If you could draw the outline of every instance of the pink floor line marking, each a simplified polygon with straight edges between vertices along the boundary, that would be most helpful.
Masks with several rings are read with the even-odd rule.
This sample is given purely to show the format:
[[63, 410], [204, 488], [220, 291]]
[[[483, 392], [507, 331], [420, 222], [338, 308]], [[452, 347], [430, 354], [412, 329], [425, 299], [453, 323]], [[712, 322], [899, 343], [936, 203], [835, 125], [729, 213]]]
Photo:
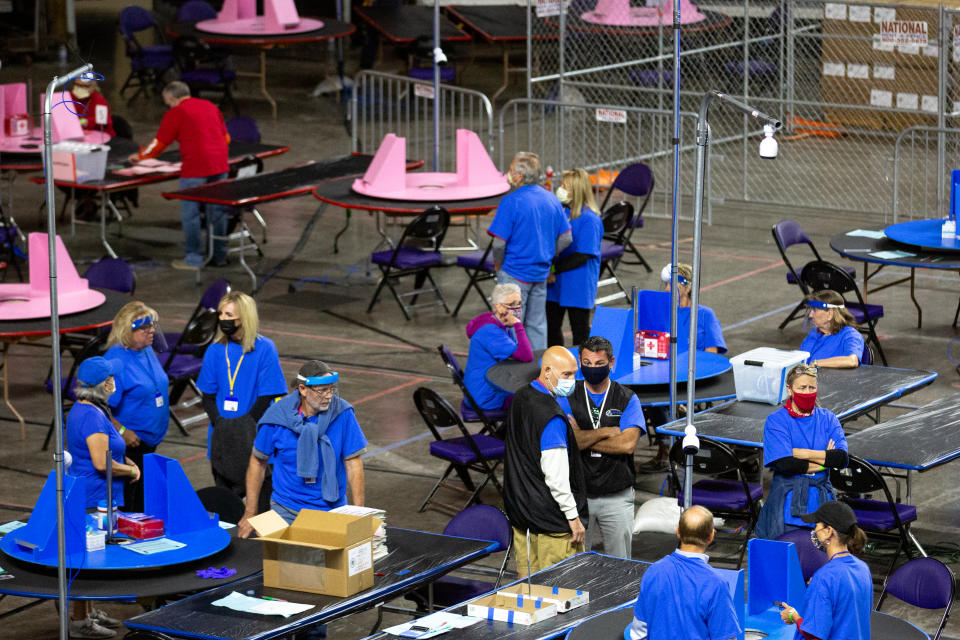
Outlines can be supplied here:
[[702, 287], [701, 286], [701, 291], [705, 291], [749, 277], [756, 274], [776, 268], [782, 268], [784, 264], [780, 261], [776, 261], [764, 267], [759, 268], [725, 280]]
[[[373, 371], [345, 366], [341, 366], [336, 368], [337, 371], [348, 371], [354, 373], [403, 378], [407, 378], [411, 374], [399, 373], [391, 373], [379, 371]], [[304, 363], [301, 361], [280, 360], [281, 365], [287, 365], [299, 367]], [[422, 378], [422, 380], [427, 380], [426, 378]]]

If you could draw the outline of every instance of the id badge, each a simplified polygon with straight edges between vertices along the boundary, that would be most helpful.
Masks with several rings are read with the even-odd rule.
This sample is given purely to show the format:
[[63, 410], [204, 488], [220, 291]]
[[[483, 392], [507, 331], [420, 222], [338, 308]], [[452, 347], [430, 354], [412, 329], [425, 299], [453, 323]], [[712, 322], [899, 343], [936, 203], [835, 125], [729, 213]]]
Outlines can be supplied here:
[[598, 458], [602, 457], [602, 453], [590, 450], [590, 457], [597, 458]]
[[155, 405], [159, 408], [164, 406], [164, 400], [162, 394], [158, 392], [155, 397]]
[[237, 399], [233, 397], [228, 397], [224, 399], [224, 410], [228, 412], [237, 412], [239, 407], [239, 403]]

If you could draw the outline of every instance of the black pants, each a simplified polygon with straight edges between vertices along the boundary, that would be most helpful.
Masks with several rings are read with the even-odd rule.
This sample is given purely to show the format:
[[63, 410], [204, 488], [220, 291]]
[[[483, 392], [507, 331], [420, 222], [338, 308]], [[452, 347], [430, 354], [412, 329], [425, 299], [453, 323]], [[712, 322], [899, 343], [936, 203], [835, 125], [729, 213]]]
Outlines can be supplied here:
[[142, 476], [143, 468], [143, 459], [145, 455], [155, 452], [157, 447], [148, 445], [142, 441], [135, 447], [127, 447], [126, 451], [126, 455], [141, 471], [141, 478], [136, 482], [126, 482], [124, 486], [124, 511], [135, 513], [144, 511], [144, 481]]
[[573, 338], [573, 345], [578, 346], [589, 337], [590, 325], [590, 315], [591, 309], [572, 307], [562, 307], [557, 302], [547, 301], [546, 306], [548, 346], [564, 346], [562, 327], [564, 316], [568, 311]]
[[[215, 486], [227, 488], [242, 499], [246, 497], [246, 492], [245, 481], [240, 483], [235, 483], [219, 473], [211, 467], [211, 471], [214, 479]], [[268, 468], [261, 489], [258, 504], [257, 513], [262, 513], [270, 509], [270, 499], [272, 492], [272, 478]]]

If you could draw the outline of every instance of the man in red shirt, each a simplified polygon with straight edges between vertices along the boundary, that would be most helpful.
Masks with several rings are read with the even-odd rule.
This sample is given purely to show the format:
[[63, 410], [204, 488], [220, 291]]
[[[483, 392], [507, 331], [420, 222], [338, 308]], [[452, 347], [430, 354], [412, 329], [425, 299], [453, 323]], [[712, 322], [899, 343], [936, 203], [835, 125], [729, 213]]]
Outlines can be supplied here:
[[68, 99], [80, 104], [71, 106], [72, 110], [78, 115], [83, 131], [102, 131], [111, 137], [116, 136], [109, 106], [106, 100], [98, 90], [97, 81], [91, 78], [78, 77], [72, 81]]
[[[165, 148], [174, 142], [178, 142], [182, 163], [179, 184], [180, 190], [225, 179], [228, 174], [228, 145], [230, 140], [222, 114], [216, 105], [207, 100], [191, 97], [189, 87], [183, 82], [175, 81], [166, 85], [162, 93], [163, 101], [170, 109], [163, 117], [159, 131], [149, 145], [138, 153], [133, 154], [128, 158], [133, 163], [160, 155]], [[181, 199], [181, 217], [185, 240], [185, 259], [172, 261], [172, 266], [177, 269], [195, 270], [204, 266], [206, 261], [202, 238], [200, 203]], [[216, 236], [226, 236], [227, 217], [221, 206], [207, 204], [208, 230]], [[211, 259], [213, 266], [227, 265], [227, 249], [225, 240], [215, 240]]]

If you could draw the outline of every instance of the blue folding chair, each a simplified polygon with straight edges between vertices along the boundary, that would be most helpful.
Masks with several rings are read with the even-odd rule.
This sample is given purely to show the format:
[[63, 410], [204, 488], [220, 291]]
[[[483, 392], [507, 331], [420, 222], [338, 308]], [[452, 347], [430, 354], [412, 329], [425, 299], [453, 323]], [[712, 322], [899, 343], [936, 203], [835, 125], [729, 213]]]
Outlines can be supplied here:
[[177, 13], [177, 22], [196, 22], [204, 20], [217, 18], [217, 11], [213, 6], [204, 0], [189, 0], [181, 5]]
[[924, 557], [912, 560], [899, 567], [886, 582], [874, 610], [880, 611], [884, 602], [889, 595], [915, 607], [929, 610], [944, 609], [942, 616], [933, 639], [939, 640], [949, 617], [956, 591], [956, 579], [951, 569], [935, 558]]
[[442, 344], [436, 347], [454, 382], [462, 392], [463, 398], [460, 408], [460, 414], [464, 422], [481, 422], [483, 426], [482, 433], [496, 436], [503, 431], [508, 412], [506, 408], [482, 409], [476, 402], [465, 385], [463, 370], [453, 352], [446, 345]]
[[102, 258], [88, 267], [83, 276], [91, 287], [111, 290], [130, 295], [135, 294], [136, 280], [132, 267], [124, 260], [117, 258]]
[[[164, 43], [163, 34], [159, 28], [152, 13], [140, 6], [128, 6], [121, 10], [118, 19], [118, 27], [125, 44], [125, 53], [130, 60], [131, 70], [119, 92], [122, 97], [128, 88], [137, 88], [128, 101], [128, 105], [142, 92], [147, 91], [152, 84], [158, 92], [162, 89], [165, 74], [174, 67], [173, 47]], [[149, 30], [153, 30], [155, 41], [162, 44], [142, 45], [136, 40], [136, 33]]]

